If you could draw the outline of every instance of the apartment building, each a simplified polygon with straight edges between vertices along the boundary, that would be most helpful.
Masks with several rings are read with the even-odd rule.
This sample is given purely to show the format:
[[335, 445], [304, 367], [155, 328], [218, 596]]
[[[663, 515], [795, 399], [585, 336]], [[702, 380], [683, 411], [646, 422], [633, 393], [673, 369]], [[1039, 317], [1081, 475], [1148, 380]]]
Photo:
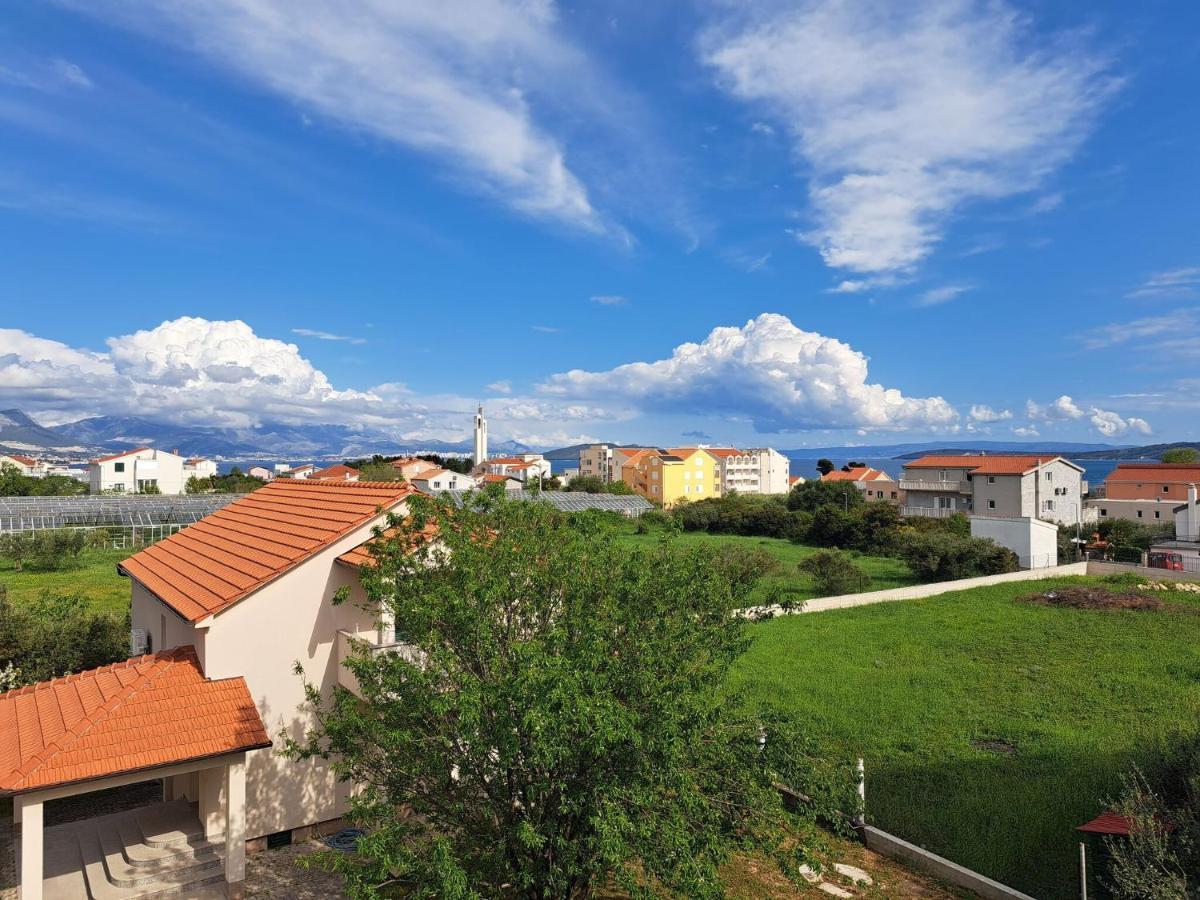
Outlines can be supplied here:
[[1042, 455], [931, 455], [906, 463], [899, 487], [906, 494], [902, 511], [905, 516], [948, 516], [957, 513], [967, 515], [1034, 518], [1065, 524], [1088, 521], [1095, 516], [1084, 508], [1082, 498], [1088, 488], [1081, 477], [1083, 469], [1062, 456]]
[[209, 478], [215, 476], [218, 470], [216, 462], [212, 460], [200, 458], [191, 458], [184, 461], [183, 469], [185, 482], [189, 478], [194, 477], [201, 479]]
[[1120, 518], [1147, 523], [1171, 523], [1175, 506], [1187, 500], [1190, 486], [1200, 484], [1200, 465], [1131, 462], [1119, 464], [1106, 478], [1099, 496], [1089, 499], [1086, 505], [1094, 510], [1099, 520]]
[[184, 467], [185, 461], [183, 457], [175, 453], [143, 447], [93, 460], [89, 465], [89, 484], [91, 493], [136, 493], [157, 491], [162, 494], [184, 494], [187, 480]]
[[822, 476], [820, 481], [844, 481], [852, 484], [862, 492], [866, 501], [885, 501], [901, 505], [903, 500], [903, 494], [898, 483], [885, 472], [866, 466], [859, 466], [844, 470], [833, 470]]
[[790, 488], [790, 460], [772, 448], [739, 449], [735, 448], [703, 448], [717, 458], [720, 468], [720, 477], [723, 493], [787, 493]]

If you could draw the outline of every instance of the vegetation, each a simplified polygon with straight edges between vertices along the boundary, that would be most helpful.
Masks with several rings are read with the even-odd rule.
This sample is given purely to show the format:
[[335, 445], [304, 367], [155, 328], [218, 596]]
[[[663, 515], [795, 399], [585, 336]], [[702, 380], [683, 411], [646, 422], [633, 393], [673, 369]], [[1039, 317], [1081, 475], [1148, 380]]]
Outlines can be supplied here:
[[261, 487], [266, 483], [263, 479], [245, 474], [239, 467], [233, 466], [228, 473], [215, 475], [208, 478], [190, 477], [185, 485], [185, 492], [189, 494], [208, 493], [248, 493]]
[[829, 458], [820, 458], [816, 464], [816, 470], [823, 476], [831, 472], [836, 468], [834, 464]]
[[68, 569], [76, 566], [85, 545], [85, 532], [78, 529], [48, 529], [39, 531], [7, 532], [0, 534], [0, 557], [13, 565], [18, 572], [27, 568], [44, 571]]
[[910, 569], [919, 580], [930, 582], [945, 581], [1018, 571], [1020, 561], [1013, 551], [986, 539], [958, 536], [943, 531], [910, 535], [901, 546], [901, 552]]
[[129, 627], [128, 612], [123, 616], [95, 611], [86, 597], [45, 591], [32, 600], [15, 603], [0, 584], [0, 689], [5, 690], [117, 661], [128, 657]]
[[20, 606], [36, 602], [43, 593], [68, 594], [84, 601], [95, 611], [124, 615], [129, 605], [130, 589], [128, 580], [117, 573], [116, 565], [133, 551], [96, 547], [94, 543], [81, 551], [70, 568], [57, 567], [34, 570], [27, 566], [20, 570], [11, 558], [0, 556], [0, 587], [6, 588], [9, 601]]
[[[424, 498], [413, 503], [411, 521], [391, 521], [398, 534], [375, 548], [378, 565], [364, 571], [366, 594], [392, 614], [398, 631], [419, 655], [356, 653], [348, 663], [362, 688], [362, 700], [340, 688], [329, 703], [310, 685], [308, 699], [317, 709], [321, 727], [287, 749], [293, 757], [325, 756], [342, 778], [364, 786], [353, 798], [352, 819], [369, 830], [356, 855], [330, 853], [327, 862], [346, 876], [350, 896], [484, 896], [584, 898], [612, 885], [637, 896], [721, 897], [720, 868], [739, 852], [756, 851], [793, 878], [815, 836], [814, 817], [851, 804], [849, 767], [831, 767], [808, 754], [809, 738], [797, 718], [724, 696], [727, 673], [747, 647], [746, 625], [726, 611], [745, 601], [746, 587], [723, 577], [707, 552], [664, 544], [635, 548], [619, 545], [612, 531], [567, 518], [547, 506], [491, 498], [478, 509], [459, 509]], [[787, 811], [776, 785], [782, 781], [815, 798], [798, 812]], [[418, 538], [430, 520], [438, 523], [441, 549]]]
[[1162, 463], [1177, 464], [1195, 464], [1200, 462], [1200, 451], [1193, 447], [1177, 447], [1162, 452], [1161, 459]]
[[8, 463], [0, 464], [0, 496], [64, 496], [86, 494], [88, 490], [87, 484], [69, 476], [57, 475], [49, 475], [42, 477], [33, 477], [25, 475], [18, 467]]
[[1194, 900], [1200, 896], [1200, 753], [1197, 744], [1187, 749], [1180, 766], [1159, 779], [1163, 784], [1157, 787], [1137, 768], [1125, 778], [1121, 795], [1113, 808], [1131, 824], [1128, 838], [1107, 840], [1107, 882], [1114, 900]]
[[1195, 596], [1178, 590], [1162, 611], [1084, 610], [1022, 602], [1024, 596], [1071, 584], [1106, 585], [1099, 579], [1075, 578], [1002, 584], [930, 598], [788, 617], [752, 626], [757, 640], [732, 671], [731, 686], [813, 722], [826, 753], [866, 757], [868, 819], [874, 824], [1042, 899], [1078, 897], [1076, 826], [1094, 817], [1121, 786], [1121, 774], [1138, 765], [1150, 772], [1171, 748], [1194, 741], [1200, 724], [1200, 613]]
[[582, 492], [594, 494], [605, 493], [615, 495], [630, 495], [634, 493], [633, 489], [623, 480], [619, 480], [611, 482], [605, 482], [597, 476], [587, 475], [581, 475], [571, 479], [563, 489], [569, 492]]
[[798, 568], [812, 577], [814, 590], [818, 596], [834, 596], [862, 592], [867, 590], [871, 580], [846, 552], [835, 550], [821, 550], [801, 561]]

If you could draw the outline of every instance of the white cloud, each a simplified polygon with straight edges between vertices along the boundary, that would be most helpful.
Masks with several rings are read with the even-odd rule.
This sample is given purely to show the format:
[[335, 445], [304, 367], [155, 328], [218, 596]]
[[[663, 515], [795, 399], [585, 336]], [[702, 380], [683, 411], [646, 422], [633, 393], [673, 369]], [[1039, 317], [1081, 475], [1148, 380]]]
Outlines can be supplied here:
[[1131, 431], [1144, 435], [1152, 435], [1152, 429], [1148, 422], [1142, 418], [1134, 417], [1123, 418], [1117, 413], [1093, 407], [1090, 411], [1090, 421], [1093, 427], [1102, 435], [1106, 437], [1122, 436]]
[[1061, 192], [1055, 192], [1043, 195], [1035, 200], [1030, 206], [1028, 211], [1030, 215], [1038, 215], [1050, 212], [1060, 207], [1064, 200], [1064, 194]]
[[359, 345], [367, 343], [366, 338], [339, 335], [325, 331], [305, 328], [292, 328], [291, 332], [299, 336], [310, 337], [325, 341], [344, 342]]
[[594, 295], [590, 297], [590, 302], [604, 306], [616, 306], [628, 304], [627, 298], [621, 295], [603, 294], [605, 295]]
[[1013, 434], [1022, 437], [1036, 437], [1040, 436], [1038, 429], [1031, 425], [1026, 426], [1015, 426], [1012, 430]]
[[502, 394], [512, 394], [512, 389], [511, 382], [507, 380], [501, 380], [490, 383], [486, 386], [489, 391]]
[[1176, 269], [1161, 271], [1153, 274], [1137, 288], [1125, 295], [1130, 298], [1144, 299], [1174, 296], [1191, 296], [1200, 291], [1200, 267], [1182, 267]]
[[572, 371], [552, 376], [540, 389], [548, 395], [579, 398], [620, 397], [648, 413], [672, 412], [713, 416], [746, 416], [760, 432], [785, 432], [823, 428], [906, 429], [942, 429], [954, 425], [959, 415], [942, 397], [908, 398], [897, 389], [868, 382], [867, 357], [841, 341], [797, 328], [786, 316], [765, 312], [741, 327], [718, 327], [702, 342], [681, 344], [668, 359], [626, 364], [605, 372]]
[[86, 12], [175, 42], [196, 51], [255, 86], [293, 100], [311, 118], [319, 118], [421, 152], [469, 185], [527, 215], [566, 222], [592, 232], [611, 230], [590, 202], [585, 186], [568, 165], [562, 145], [539, 121], [533, 99], [560, 90], [586, 68], [584, 57], [560, 34], [551, 0], [463, 0], [451, 4], [389, 3], [359, 0], [331, 5], [320, 0], [217, 0], [203, 5], [153, 0], [130, 4], [111, 0], [66, 0]]
[[756, 121], [750, 125], [750, 130], [755, 133], [761, 134], [765, 136], [772, 136], [776, 133], [774, 127], [764, 122]]
[[1013, 415], [1009, 409], [996, 410], [989, 406], [985, 405], [972, 405], [969, 412], [969, 419], [974, 422], [985, 423], [993, 423], [1011, 419]]
[[78, 88], [89, 89], [93, 88], [93, 83], [80, 66], [62, 58], [53, 61], [53, 68], [58, 77], [65, 83]]
[[554, 334], [559, 333], [563, 330], [557, 327], [536, 324], [531, 326], [531, 329], [536, 332], [548, 334]]
[[1032, 400], [1028, 400], [1026, 404], [1026, 413], [1031, 420], [1048, 422], [1072, 420], [1077, 420], [1085, 415], [1084, 411], [1067, 395], [1063, 395], [1048, 404], [1039, 404]]
[[736, 7], [729, 20], [710, 29], [701, 42], [702, 55], [729, 93], [766, 111], [791, 134], [796, 153], [812, 176], [809, 195], [816, 226], [801, 237], [819, 249], [828, 266], [862, 273], [909, 271], [934, 249], [953, 215], [972, 201], [1000, 198], [1036, 188], [1075, 151], [1118, 81], [1105, 75], [1105, 61], [1066, 38], [1038, 44], [1026, 19], [1001, 2], [953, 0], [937, 4], [886, 4], [870, 0], [849, 0], [837, 3]]
[[1152, 348], [1157, 352], [1188, 355], [1189, 350], [1194, 351], [1197, 339], [1200, 335], [1200, 309], [1180, 309], [1167, 314], [1145, 317], [1125, 322], [1096, 327], [1084, 332], [1078, 337], [1085, 349], [1096, 350], [1133, 342]]
[[953, 300], [964, 293], [974, 289], [974, 285], [964, 284], [947, 284], [927, 290], [920, 295], [916, 302], [918, 306], [925, 307], [940, 305]]

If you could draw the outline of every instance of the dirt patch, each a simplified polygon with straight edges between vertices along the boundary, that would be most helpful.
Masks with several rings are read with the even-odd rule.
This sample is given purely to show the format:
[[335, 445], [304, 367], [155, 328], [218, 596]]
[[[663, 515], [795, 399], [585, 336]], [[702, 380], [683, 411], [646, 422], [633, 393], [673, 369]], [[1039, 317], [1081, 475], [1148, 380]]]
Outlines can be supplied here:
[[1113, 592], [1102, 588], [1082, 586], [1070, 586], [1025, 596], [1019, 599], [1023, 602], [1035, 603], [1041, 605], [1079, 609], [1104, 610], [1137, 610], [1156, 611], [1161, 610], [1166, 606], [1161, 599], [1134, 591]]
[[971, 743], [974, 748], [979, 750], [996, 753], [1004, 755], [1011, 755], [1015, 754], [1017, 749], [1015, 745], [1001, 739], [974, 739]]

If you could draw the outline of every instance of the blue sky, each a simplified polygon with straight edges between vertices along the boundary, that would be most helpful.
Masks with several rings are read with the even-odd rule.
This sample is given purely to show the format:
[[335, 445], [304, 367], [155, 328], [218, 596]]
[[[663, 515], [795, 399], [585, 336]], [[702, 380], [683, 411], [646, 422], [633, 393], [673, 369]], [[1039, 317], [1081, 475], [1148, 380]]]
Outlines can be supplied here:
[[315, 0], [224, 0], [202, 5], [108, 0], [49, 3], [12, 0], [0, 22], [0, 303], [0, 400], [51, 423], [101, 413], [239, 426], [264, 421], [363, 423], [409, 437], [463, 437], [474, 402], [486, 401], [494, 435], [550, 445], [587, 438], [669, 444], [690, 439], [793, 447], [973, 436], [1139, 443], [1200, 437], [1200, 90], [1200, 8], [1190, 3], [875, 3], [568, 3], [467, 0], [452, 4], [349, 2], [333, 14]]

